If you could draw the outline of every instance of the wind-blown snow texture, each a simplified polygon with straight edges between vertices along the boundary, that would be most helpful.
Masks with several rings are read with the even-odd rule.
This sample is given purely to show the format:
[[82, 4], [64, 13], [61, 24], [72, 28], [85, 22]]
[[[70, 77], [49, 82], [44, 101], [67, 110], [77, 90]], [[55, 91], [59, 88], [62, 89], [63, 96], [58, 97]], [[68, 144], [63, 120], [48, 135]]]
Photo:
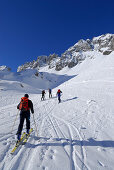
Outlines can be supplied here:
[[[94, 54], [92, 59], [88, 57], [81, 63], [70, 69], [66, 67], [57, 73], [54, 69], [48, 70], [47, 65], [40, 70], [39, 77], [35, 76], [35, 70], [30, 70], [20, 73], [10, 73], [7, 69], [2, 67], [0, 73], [0, 169], [3, 170], [33, 170], [31, 169], [38, 170], [113, 170], [114, 168], [114, 114], [114, 52], [108, 55], [104, 55], [98, 52], [93, 52]], [[34, 115], [38, 131], [38, 138], [35, 128], [33, 118], [31, 113], [31, 125], [34, 129], [27, 143], [19, 148], [14, 155], [9, 154], [15, 142], [15, 136], [19, 122], [19, 114], [15, 123], [16, 115], [18, 112], [16, 107], [20, 100], [20, 99], [26, 92], [29, 93], [30, 98], [33, 102], [35, 111]], [[46, 93], [46, 100], [41, 102], [41, 89], [48, 89], [49, 87], [53, 88], [52, 94], [53, 98], [49, 99], [47, 90]], [[56, 92], [59, 87], [63, 91], [62, 101], [59, 105], [56, 96]], [[13, 124], [14, 126], [13, 130], [11, 134]], [[26, 126], [24, 124], [24, 132]]]

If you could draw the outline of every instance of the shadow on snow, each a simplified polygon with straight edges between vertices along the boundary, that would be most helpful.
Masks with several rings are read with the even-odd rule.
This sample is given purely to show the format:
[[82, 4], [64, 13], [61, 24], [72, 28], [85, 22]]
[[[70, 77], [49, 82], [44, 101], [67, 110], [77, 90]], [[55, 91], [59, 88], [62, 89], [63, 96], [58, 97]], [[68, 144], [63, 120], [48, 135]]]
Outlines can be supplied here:
[[39, 72], [45, 76], [43, 77], [49, 81], [49, 87], [47, 88], [51, 87], [49, 88], [53, 88], [52, 89], [57, 87], [67, 81], [77, 76], [78, 75], [74, 75], [70, 76], [66, 74], [67, 75], [58, 75], [53, 73], [41, 72]]
[[74, 98], [65, 99], [67, 100], [62, 100], [61, 103], [73, 100], [77, 99], [79, 97], [72, 97]]
[[68, 146], [66, 145], [75, 146], [94, 146], [107, 147], [105, 148], [110, 147], [114, 147], [114, 141], [109, 140], [99, 141], [92, 139], [94, 138], [89, 138], [86, 142], [86, 140], [79, 141], [81, 140], [74, 140], [63, 138], [53, 138], [52, 141], [47, 141], [52, 139], [48, 138], [42, 137], [36, 137], [35, 135], [34, 139], [37, 140], [38, 140], [38, 144], [32, 144], [28, 142], [28, 145], [25, 146], [29, 148], [30, 147], [34, 148], [38, 146]]

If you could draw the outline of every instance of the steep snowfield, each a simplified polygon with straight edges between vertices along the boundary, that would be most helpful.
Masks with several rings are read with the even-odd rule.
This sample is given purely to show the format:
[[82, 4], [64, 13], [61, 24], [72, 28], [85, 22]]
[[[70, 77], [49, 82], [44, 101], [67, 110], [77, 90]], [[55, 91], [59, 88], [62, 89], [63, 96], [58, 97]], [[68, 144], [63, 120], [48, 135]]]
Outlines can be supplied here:
[[[80, 64], [71, 69], [66, 68], [59, 72], [58, 71], [59, 80], [55, 75], [57, 72], [50, 70], [52, 82], [56, 79], [54, 86], [52, 99], [48, 99], [48, 91], [46, 94], [46, 100], [41, 102], [40, 90], [35, 83], [29, 80], [25, 82], [24, 91], [20, 85], [18, 88], [18, 83], [12, 79], [12, 81], [1, 77], [0, 84], [0, 155], [0, 169], [9, 170], [33, 170], [85, 170], [114, 170], [114, 125], [113, 127], [114, 119], [114, 52], [107, 56], [104, 56], [98, 53], [93, 59], [88, 58]], [[34, 106], [35, 114], [34, 114], [38, 132], [38, 138], [35, 128], [33, 118], [31, 113], [31, 125], [34, 129], [27, 143], [19, 148], [14, 155], [9, 154], [15, 142], [15, 136], [19, 121], [19, 115], [16, 119], [17, 109], [15, 108], [26, 91], [26, 87]], [[59, 105], [56, 96], [56, 92], [59, 87], [63, 91], [62, 101]], [[45, 74], [49, 73], [45, 67], [40, 71], [45, 71]], [[56, 87], [59, 83], [63, 83], [60, 86]], [[49, 84], [46, 84], [45, 88], [48, 88]], [[63, 81], [64, 76], [68, 77], [68, 80], [66, 77]], [[44, 82], [42, 82], [41, 90]], [[14, 126], [13, 131], [12, 130], [13, 124]], [[26, 126], [25, 125], [23, 131], [24, 131]], [[15, 119], [16, 121], [14, 125]]]

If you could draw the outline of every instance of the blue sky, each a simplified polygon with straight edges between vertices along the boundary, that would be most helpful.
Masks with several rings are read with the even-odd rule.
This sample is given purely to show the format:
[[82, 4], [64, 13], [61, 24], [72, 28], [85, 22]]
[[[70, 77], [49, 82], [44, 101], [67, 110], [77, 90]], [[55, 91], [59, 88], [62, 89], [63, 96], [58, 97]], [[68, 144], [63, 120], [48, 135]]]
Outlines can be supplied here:
[[77, 42], [77, 40], [90, 38], [91, 39], [96, 36], [107, 33], [114, 33], [114, 0], [0, 0], [0, 65], [6, 65], [12, 69], [12, 71], [16, 71], [18, 66], [30, 61], [37, 59], [37, 56], [44, 55], [48, 55], [51, 53], [56, 53], [60, 55], [62, 53]]

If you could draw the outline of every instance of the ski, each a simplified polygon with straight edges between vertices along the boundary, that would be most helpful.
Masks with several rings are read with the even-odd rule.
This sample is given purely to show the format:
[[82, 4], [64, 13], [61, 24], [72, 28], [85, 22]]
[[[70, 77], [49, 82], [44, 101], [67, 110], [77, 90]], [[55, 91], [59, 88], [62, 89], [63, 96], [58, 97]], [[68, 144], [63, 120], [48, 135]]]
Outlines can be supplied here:
[[13, 154], [17, 148], [21, 145], [24, 138], [25, 138], [26, 134], [24, 131], [19, 142], [15, 144], [14, 148], [11, 150], [11, 154]]
[[27, 141], [29, 137], [33, 130], [33, 128], [31, 128], [28, 135], [27, 133], [26, 136], [22, 143], [22, 145], [26, 145], [25, 144]]

